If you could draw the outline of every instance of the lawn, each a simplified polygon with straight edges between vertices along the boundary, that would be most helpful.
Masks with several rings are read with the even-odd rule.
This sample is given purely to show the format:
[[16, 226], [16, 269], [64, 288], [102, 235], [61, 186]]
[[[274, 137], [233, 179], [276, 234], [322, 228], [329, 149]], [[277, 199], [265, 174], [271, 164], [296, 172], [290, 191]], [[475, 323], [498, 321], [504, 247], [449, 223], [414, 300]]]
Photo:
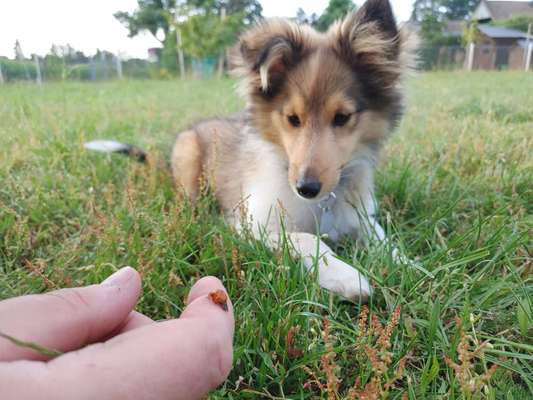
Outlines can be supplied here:
[[[409, 99], [406, 118], [387, 148], [377, 180], [381, 220], [392, 238], [411, 258], [419, 260], [419, 266], [394, 265], [387, 248], [356, 249], [351, 243], [344, 244], [339, 254], [370, 276], [376, 291], [368, 307], [372, 322], [365, 324], [363, 307], [344, 302], [322, 290], [283, 249], [271, 253], [263, 244], [243, 239], [226, 227], [208, 198], [194, 210], [175, 194], [166, 169], [142, 166], [122, 157], [86, 153], [82, 142], [97, 138], [112, 138], [143, 146], [161, 160], [167, 160], [174, 135], [198, 118], [235, 112], [243, 105], [234, 93], [234, 81], [133, 81], [90, 84], [0, 85], [0, 299], [57, 288], [95, 283], [125, 264], [137, 268], [144, 278], [144, 292], [138, 309], [158, 320], [179, 316], [189, 286], [201, 276], [211, 274], [223, 279], [236, 308], [235, 362], [231, 376], [211, 398], [237, 398], [306, 399], [327, 397], [326, 388], [337, 386], [338, 398], [348, 398], [351, 386], [387, 392], [390, 399], [529, 399], [533, 394], [533, 281], [532, 277], [533, 183], [533, 73], [426, 73], [412, 78], [407, 85]], [[468, 385], [473, 382], [479, 383], [472, 393]]]

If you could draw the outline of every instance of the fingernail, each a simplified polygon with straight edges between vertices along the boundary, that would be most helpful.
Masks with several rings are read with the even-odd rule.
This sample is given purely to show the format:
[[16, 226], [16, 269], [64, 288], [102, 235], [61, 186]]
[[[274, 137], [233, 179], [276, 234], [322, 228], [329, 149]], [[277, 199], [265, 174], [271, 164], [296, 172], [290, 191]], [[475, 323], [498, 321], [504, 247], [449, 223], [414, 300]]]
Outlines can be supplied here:
[[130, 280], [133, 275], [134, 270], [132, 267], [126, 266], [117, 271], [104, 280], [101, 284], [108, 286], [122, 286]]

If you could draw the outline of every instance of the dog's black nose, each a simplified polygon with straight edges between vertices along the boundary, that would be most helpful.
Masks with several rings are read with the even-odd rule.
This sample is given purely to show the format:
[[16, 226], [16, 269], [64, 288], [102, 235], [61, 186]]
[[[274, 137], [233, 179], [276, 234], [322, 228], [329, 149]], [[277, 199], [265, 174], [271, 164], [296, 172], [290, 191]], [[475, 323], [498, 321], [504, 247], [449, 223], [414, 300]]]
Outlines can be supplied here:
[[322, 187], [321, 183], [315, 180], [307, 179], [305, 180], [300, 180], [297, 184], [296, 188], [298, 193], [303, 197], [307, 199], [312, 199], [318, 196], [320, 192]]

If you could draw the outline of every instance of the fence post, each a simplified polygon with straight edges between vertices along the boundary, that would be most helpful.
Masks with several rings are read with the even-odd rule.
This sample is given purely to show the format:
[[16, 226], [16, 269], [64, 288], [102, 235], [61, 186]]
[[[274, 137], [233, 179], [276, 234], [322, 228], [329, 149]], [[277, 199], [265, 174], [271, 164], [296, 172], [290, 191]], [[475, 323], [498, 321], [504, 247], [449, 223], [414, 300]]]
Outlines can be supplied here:
[[467, 70], [472, 72], [473, 68], [474, 60], [475, 49], [475, 45], [473, 42], [468, 45]]
[[96, 79], [96, 69], [94, 60], [94, 56], [90, 56], [89, 60], [90, 72], [90, 77], [91, 81], [95, 81]]
[[106, 80], [108, 79], [108, 64], [103, 50], [100, 54], [100, 64], [102, 69], [103, 75], [103, 79]]
[[528, 46], [526, 60], [525, 70], [526, 72], [530, 70], [531, 68], [532, 57], [533, 49], [533, 42], [530, 42]]
[[115, 57], [116, 65], [117, 75], [119, 79], [123, 79], [122, 61], [119, 55], [116, 55]]
[[178, 61], [180, 76], [183, 79], [185, 76], [185, 70], [184, 55], [182, 45], [183, 45], [182, 40], [181, 31], [179, 25], [179, 13], [176, 12], [174, 16], [175, 18], [175, 22], [174, 20], [175, 25], [176, 37], [176, 49], [177, 53]]
[[36, 68], [36, 82], [38, 85], [42, 85], [42, 78], [39, 60], [37, 55], [35, 53], [34, 56], [33, 56]]
[[176, 27], [176, 41], [177, 47], [178, 59], [180, 74], [180, 78], [184, 78], [185, 74], [184, 56], [182, 46], [182, 41], [181, 32], [179, 28], [180, 27]]
[[531, 39], [532, 30], [532, 26], [531, 22], [528, 26], [528, 31], [526, 43], [526, 49], [525, 66], [525, 70], [526, 72], [530, 70], [531, 66], [532, 55], [533, 49], [533, 42]]
[[0, 64], [0, 85], [3, 84], [4, 84], [5, 80], [4, 82], [4, 77], [3, 75], [1, 63]]
[[[218, 79], [219, 78], [223, 77], [225, 59], [226, 53], [225, 48], [222, 53], [219, 56], [217, 72]], [[226, 9], [224, 6], [221, 10], [221, 16], [220, 14], [221, 22], [224, 22], [226, 18]]]

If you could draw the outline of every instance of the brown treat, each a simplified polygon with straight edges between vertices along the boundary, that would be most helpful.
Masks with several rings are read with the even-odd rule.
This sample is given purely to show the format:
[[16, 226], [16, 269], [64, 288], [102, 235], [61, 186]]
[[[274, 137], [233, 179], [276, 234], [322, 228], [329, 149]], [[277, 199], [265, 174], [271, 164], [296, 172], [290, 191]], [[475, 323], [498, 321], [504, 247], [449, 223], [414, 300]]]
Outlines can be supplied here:
[[223, 310], [227, 312], [228, 310], [227, 300], [227, 296], [225, 292], [222, 290], [216, 290], [216, 291], [209, 293], [209, 297], [212, 302], [220, 306]]

